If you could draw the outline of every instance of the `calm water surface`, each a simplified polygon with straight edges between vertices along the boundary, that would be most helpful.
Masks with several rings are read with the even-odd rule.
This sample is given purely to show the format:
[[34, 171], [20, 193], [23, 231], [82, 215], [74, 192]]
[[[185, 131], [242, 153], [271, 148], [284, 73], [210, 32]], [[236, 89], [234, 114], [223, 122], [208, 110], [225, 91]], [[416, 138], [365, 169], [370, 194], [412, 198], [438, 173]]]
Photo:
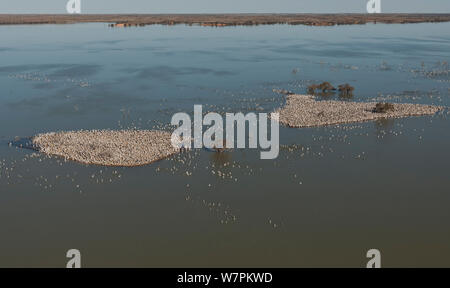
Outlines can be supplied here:
[[269, 112], [283, 104], [285, 98], [272, 90], [284, 89], [303, 94], [308, 84], [327, 80], [335, 85], [349, 83], [356, 88], [352, 101], [383, 101], [450, 105], [450, 24], [428, 24], [343, 26], [336, 27], [274, 26], [210, 28], [181, 26], [154, 26], [124, 29], [110, 28], [102, 24], [0, 26], [0, 266], [66, 266], [65, 252], [71, 248], [80, 249], [84, 267], [111, 266], [163, 267], [183, 266], [242, 267], [365, 266], [367, 249], [376, 248], [382, 252], [382, 266], [450, 266], [450, 191], [449, 187], [450, 127], [447, 110], [434, 116], [400, 119], [305, 129], [280, 128], [281, 152], [277, 160], [259, 160], [259, 151], [239, 150], [218, 155], [202, 150], [196, 150], [143, 167], [119, 168], [88, 166], [35, 154], [31, 151], [8, 146], [10, 140], [43, 132], [79, 129], [166, 128], [173, 114], [180, 111], [193, 112], [193, 104], [204, 104], [204, 110], [224, 112]]

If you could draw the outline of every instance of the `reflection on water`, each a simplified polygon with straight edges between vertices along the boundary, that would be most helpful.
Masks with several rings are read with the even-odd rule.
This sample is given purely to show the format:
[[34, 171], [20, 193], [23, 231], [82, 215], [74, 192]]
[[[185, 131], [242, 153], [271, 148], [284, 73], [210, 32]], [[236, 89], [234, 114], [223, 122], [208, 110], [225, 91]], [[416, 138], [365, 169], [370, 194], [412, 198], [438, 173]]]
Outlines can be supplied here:
[[384, 130], [391, 128], [394, 126], [395, 119], [393, 118], [380, 118], [382, 119], [378, 119], [374, 122], [377, 129]]
[[211, 154], [211, 158], [213, 162], [217, 165], [223, 165], [230, 162], [231, 158], [232, 158], [231, 153], [227, 152], [214, 152]]
[[65, 266], [65, 252], [71, 248], [80, 249], [84, 266], [354, 266], [365, 267], [367, 249], [376, 248], [382, 252], [383, 266], [450, 266], [450, 233], [446, 227], [450, 218], [448, 169], [450, 136], [447, 110], [435, 116], [397, 119], [302, 129], [280, 128], [280, 156], [274, 161], [259, 160], [259, 151], [235, 149], [220, 153], [194, 149], [145, 167], [123, 168], [90, 166], [45, 156], [19, 146], [28, 142], [9, 142], [47, 131], [90, 129], [168, 129], [171, 116], [180, 111], [191, 113], [195, 104], [203, 104], [204, 110], [218, 112], [270, 112], [284, 103], [286, 96], [275, 91], [306, 92], [308, 85], [327, 81], [336, 86], [345, 82], [356, 88], [352, 95], [319, 95], [319, 99], [403, 102], [450, 105], [448, 63], [450, 56], [450, 23], [436, 24], [342, 26], [338, 27], [270, 26], [211, 28], [181, 26], [149, 26], [123, 30], [109, 29], [106, 24], [1, 26], [0, 99], [0, 224], [3, 229], [0, 266]]

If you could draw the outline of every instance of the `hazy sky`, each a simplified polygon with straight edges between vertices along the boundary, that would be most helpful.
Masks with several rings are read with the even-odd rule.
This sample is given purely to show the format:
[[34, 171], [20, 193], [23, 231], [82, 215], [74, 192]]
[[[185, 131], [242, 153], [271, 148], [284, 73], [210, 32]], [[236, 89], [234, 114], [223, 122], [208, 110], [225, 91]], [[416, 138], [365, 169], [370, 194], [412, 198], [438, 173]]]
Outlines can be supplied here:
[[[357, 13], [366, 12], [366, 4], [368, 0], [81, 0], [82, 6], [82, 13], [194, 13], [260, 13], [264, 12], [285, 13]], [[0, 0], [0, 14], [5, 13], [65, 13], [65, 6], [68, 0]], [[450, 0], [381, 0], [383, 12], [389, 13], [396, 12], [450, 13]]]

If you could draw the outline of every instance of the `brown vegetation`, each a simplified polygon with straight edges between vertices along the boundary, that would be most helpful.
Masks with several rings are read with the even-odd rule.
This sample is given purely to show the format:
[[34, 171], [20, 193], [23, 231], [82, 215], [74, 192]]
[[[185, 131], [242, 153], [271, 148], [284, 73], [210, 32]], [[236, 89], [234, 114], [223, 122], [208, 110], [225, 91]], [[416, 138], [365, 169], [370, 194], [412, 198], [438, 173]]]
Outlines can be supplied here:
[[318, 85], [315, 84], [309, 85], [307, 89], [308, 93], [314, 95], [316, 90], [322, 91], [322, 93], [325, 93], [336, 90], [337, 89], [328, 82], [324, 82]]
[[352, 97], [353, 95], [354, 87], [350, 86], [347, 82], [346, 84], [339, 85], [338, 88], [341, 97]]
[[394, 111], [394, 105], [390, 103], [382, 103], [380, 102], [379, 104], [378, 102], [373, 110], [374, 113], [387, 113], [389, 111]]
[[281, 24], [300, 25], [319, 26], [350, 25], [372, 23], [380, 23], [395, 24], [434, 22], [450, 22], [450, 14], [134, 14], [130, 15], [116, 14], [102, 14], [98, 15], [92, 14], [71, 15], [67, 14], [4, 14], [0, 16], [0, 25], [17, 24], [64, 24], [93, 22], [114, 23], [111, 27], [118, 27], [139, 26], [159, 24], [164, 25], [175, 25], [180, 24], [210, 26], [216, 27], [242, 25], [258, 25]]

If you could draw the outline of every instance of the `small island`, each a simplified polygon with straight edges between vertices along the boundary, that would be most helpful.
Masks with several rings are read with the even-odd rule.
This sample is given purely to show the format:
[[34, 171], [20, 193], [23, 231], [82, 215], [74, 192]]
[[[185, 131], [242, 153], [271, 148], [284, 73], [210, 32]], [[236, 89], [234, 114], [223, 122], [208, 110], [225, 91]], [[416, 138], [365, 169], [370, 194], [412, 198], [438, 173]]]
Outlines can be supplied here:
[[82, 130], [78, 131], [72, 131], [40, 134], [31, 138], [33, 147], [40, 152], [53, 156], [59, 156], [71, 160], [86, 164], [109, 166], [129, 167], [146, 165], [161, 160], [174, 154], [179, 153], [179, 149], [173, 148], [171, 140], [171, 133], [165, 131], [151, 130]]
[[328, 100], [318, 101], [315, 96], [307, 95], [288, 95], [285, 106], [274, 111], [280, 113], [279, 122], [287, 126], [297, 128], [321, 126], [376, 120], [382, 118], [396, 118], [412, 116], [433, 115], [445, 107], [429, 105], [396, 103], [356, 102]]

